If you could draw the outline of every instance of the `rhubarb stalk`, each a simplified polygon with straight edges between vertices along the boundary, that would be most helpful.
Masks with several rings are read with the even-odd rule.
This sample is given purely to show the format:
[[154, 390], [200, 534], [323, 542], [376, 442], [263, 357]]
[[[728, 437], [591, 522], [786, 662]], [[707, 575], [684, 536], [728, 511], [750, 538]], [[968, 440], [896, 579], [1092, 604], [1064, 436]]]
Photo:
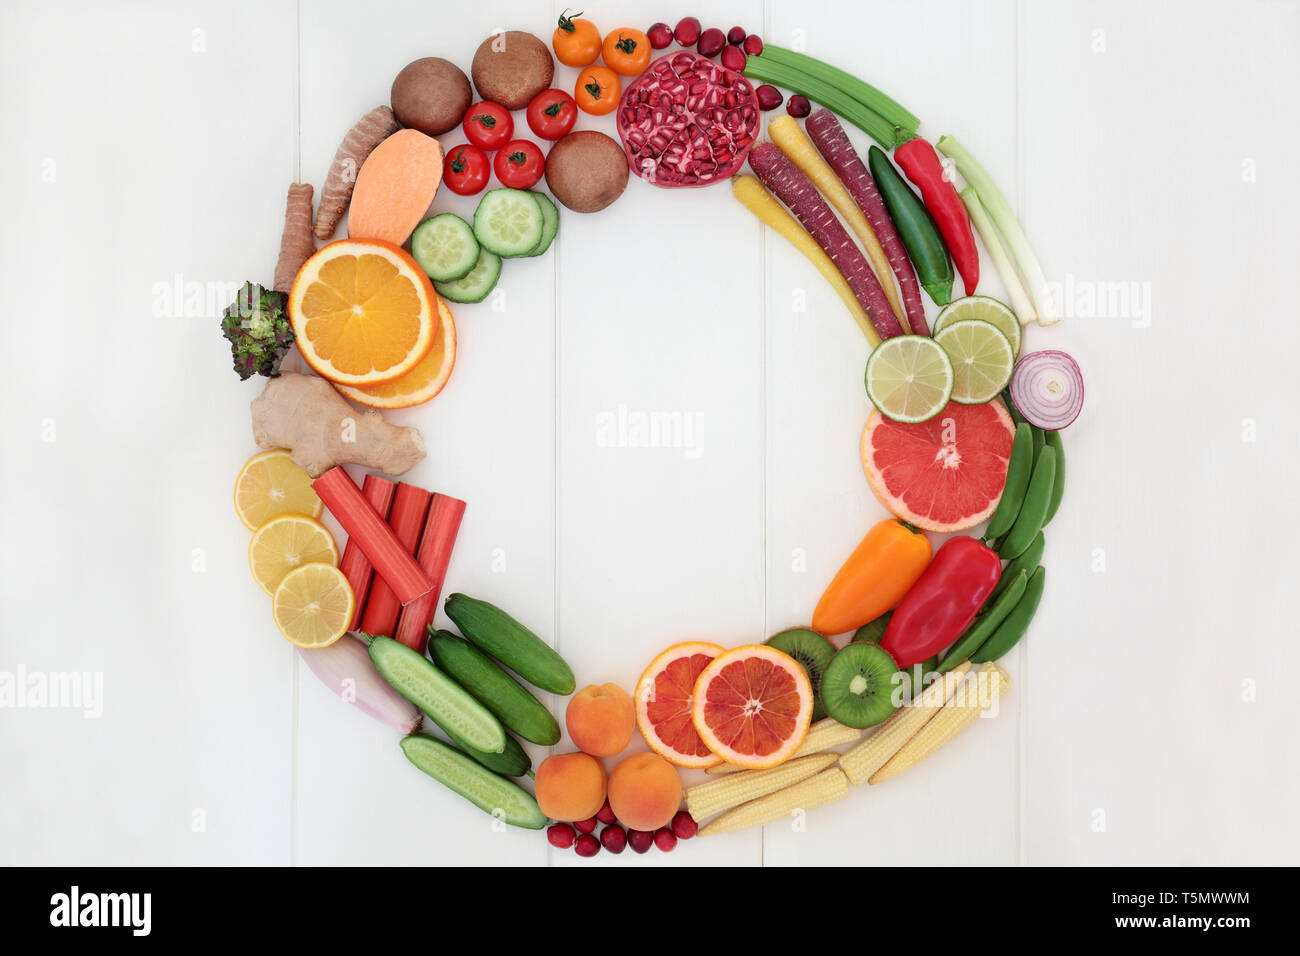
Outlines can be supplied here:
[[419, 545], [417, 560], [434, 584], [431, 591], [402, 609], [394, 636], [401, 643], [423, 653], [428, 640], [428, 627], [432, 624], [444, 580], [466, 505], [464, 501], [443, 494], [434, 494]]
[[[373, 577], [373, 567], [355, 539], [349, 538], [339, 566], [351, 586], [355, 596], [355, 613], [348, 630], [355, 630], [359, 625]], [[367, 475], [363, 481], [362, 494], [380, 516], [386, 519], [389, 513], [397, 486], [394, 482], [375, 475]]]
[[[398, 483], [388, 520], [389, 528], [409, 555], [414, 555], [419, 543], [421, 530], [424, 526], [431, 496], [428, 491], [406, 483]], [[391, 585], [381, 579], [373, 583], [361, 622], [361, 630], [367, 634], [393, 636], [402, 603]]]

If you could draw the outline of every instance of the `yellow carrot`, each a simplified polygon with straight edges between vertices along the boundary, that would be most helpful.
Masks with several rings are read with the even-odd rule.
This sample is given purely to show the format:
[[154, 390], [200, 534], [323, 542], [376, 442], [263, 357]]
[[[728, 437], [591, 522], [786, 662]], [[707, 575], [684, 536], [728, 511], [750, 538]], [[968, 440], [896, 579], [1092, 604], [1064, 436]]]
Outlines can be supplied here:
[[753, 176], [743, 175], [732, 179], [733, 193], [740, 202], [811, 261], [837, 292], [873, 348], [879, 344], [879, 338], [868, 316], [844, 278], [832, 261], [811, 236]]
[[904, 307], [894, 281], [894, 276], [887, 256], [877, 236], [863, 213], [829, 164], [825, 161], [792, 116], [783, 115], [769, 122], [768, 132], [772, 140], [792, 162], [802, 170], [837, 211], [858, 238], [875, 271], [889, 303], [905, 332], [910, 330]]

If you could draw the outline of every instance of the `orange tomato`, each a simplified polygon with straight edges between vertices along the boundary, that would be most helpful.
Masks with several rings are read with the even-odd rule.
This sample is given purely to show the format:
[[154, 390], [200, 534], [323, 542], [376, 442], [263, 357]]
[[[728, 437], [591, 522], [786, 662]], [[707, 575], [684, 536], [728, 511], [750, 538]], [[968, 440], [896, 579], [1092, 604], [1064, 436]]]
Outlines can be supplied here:
[[586, 112], [593, 115], [605, 115], [615, 110], [618, 104], [621, 92], [621, 81], [614, 71], [606, 67], [591, 66], [580, 72], [575, 86], [574, 97], [579, 107]]
[[601, 37], [594, 23], [590, 20], [569, 18], [567, 9], [559, 18], [557, 27], [553, 33], [552, 43], [557, 59], [565, 65], [580, 68], [592, 64], [601, 53]]
[[854, 630], [882, 615], [897, 604], [922, 574], [931, 559], [932, 547], [924, 533], [896, 519], [887, 519], [874, 525], [835, 576], [817, 604], [812, 620], [813, 629], [825, 635], [835, 635]]
[[638, 30], [627, 28], [621, 28], [607, 34], [603, 42], [602, 53], [605, 64], [616, 72], [625, 76], [636, 76], [645, 70], [650, 61], [651, 45], [646, 34]]

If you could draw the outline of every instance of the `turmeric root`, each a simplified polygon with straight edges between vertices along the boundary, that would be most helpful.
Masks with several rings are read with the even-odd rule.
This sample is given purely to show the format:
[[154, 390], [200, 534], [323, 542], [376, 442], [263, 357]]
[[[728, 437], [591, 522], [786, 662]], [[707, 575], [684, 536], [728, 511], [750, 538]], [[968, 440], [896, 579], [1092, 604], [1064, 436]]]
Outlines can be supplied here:
[[331, 238], [350, 201], [360, 167], [378, 144], [401, 128], [389, 106], [379, 106], [363, 116], [346, 135], [336, 153], [321, 191], [315, 226], [315, 237], [324, 240]]
[[350, 406], [328, 381], [317, 376], [286, 372], [269, 381], [262, 394], [251, 403], [253, 434], [258, 446], [265, 449], [288, 448], [292, 460], [316, 478], [334, 465], [351, 463], [375, 469], [390, 475], [401, 475], [425, 457], [425, 448], [418, 429], [389, 424], [378, 411], [358, 412]]
[[286, 205], [285, 220], [279, 256], [274, 275], [273, 289], [283, 293], [290, 293], [294, 279], [304, 263], [316, 251], [311, 227], [313, 187], [309, 184], [292, 183], [289, 188]]

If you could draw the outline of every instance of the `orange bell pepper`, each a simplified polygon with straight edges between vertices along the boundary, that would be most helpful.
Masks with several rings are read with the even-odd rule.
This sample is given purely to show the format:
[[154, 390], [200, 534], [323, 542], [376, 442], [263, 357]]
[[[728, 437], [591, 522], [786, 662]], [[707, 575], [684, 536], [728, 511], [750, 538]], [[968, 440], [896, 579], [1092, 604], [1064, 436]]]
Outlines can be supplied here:
[[855, 630], [893, 608], [923, 573], [932, 555], [931, 543], [923, 532], [897, 519], [887, 519], [873, 526], [835, 576], [819, 600], [812, 618], [812, 628], [826, 635], [835, 635]]

